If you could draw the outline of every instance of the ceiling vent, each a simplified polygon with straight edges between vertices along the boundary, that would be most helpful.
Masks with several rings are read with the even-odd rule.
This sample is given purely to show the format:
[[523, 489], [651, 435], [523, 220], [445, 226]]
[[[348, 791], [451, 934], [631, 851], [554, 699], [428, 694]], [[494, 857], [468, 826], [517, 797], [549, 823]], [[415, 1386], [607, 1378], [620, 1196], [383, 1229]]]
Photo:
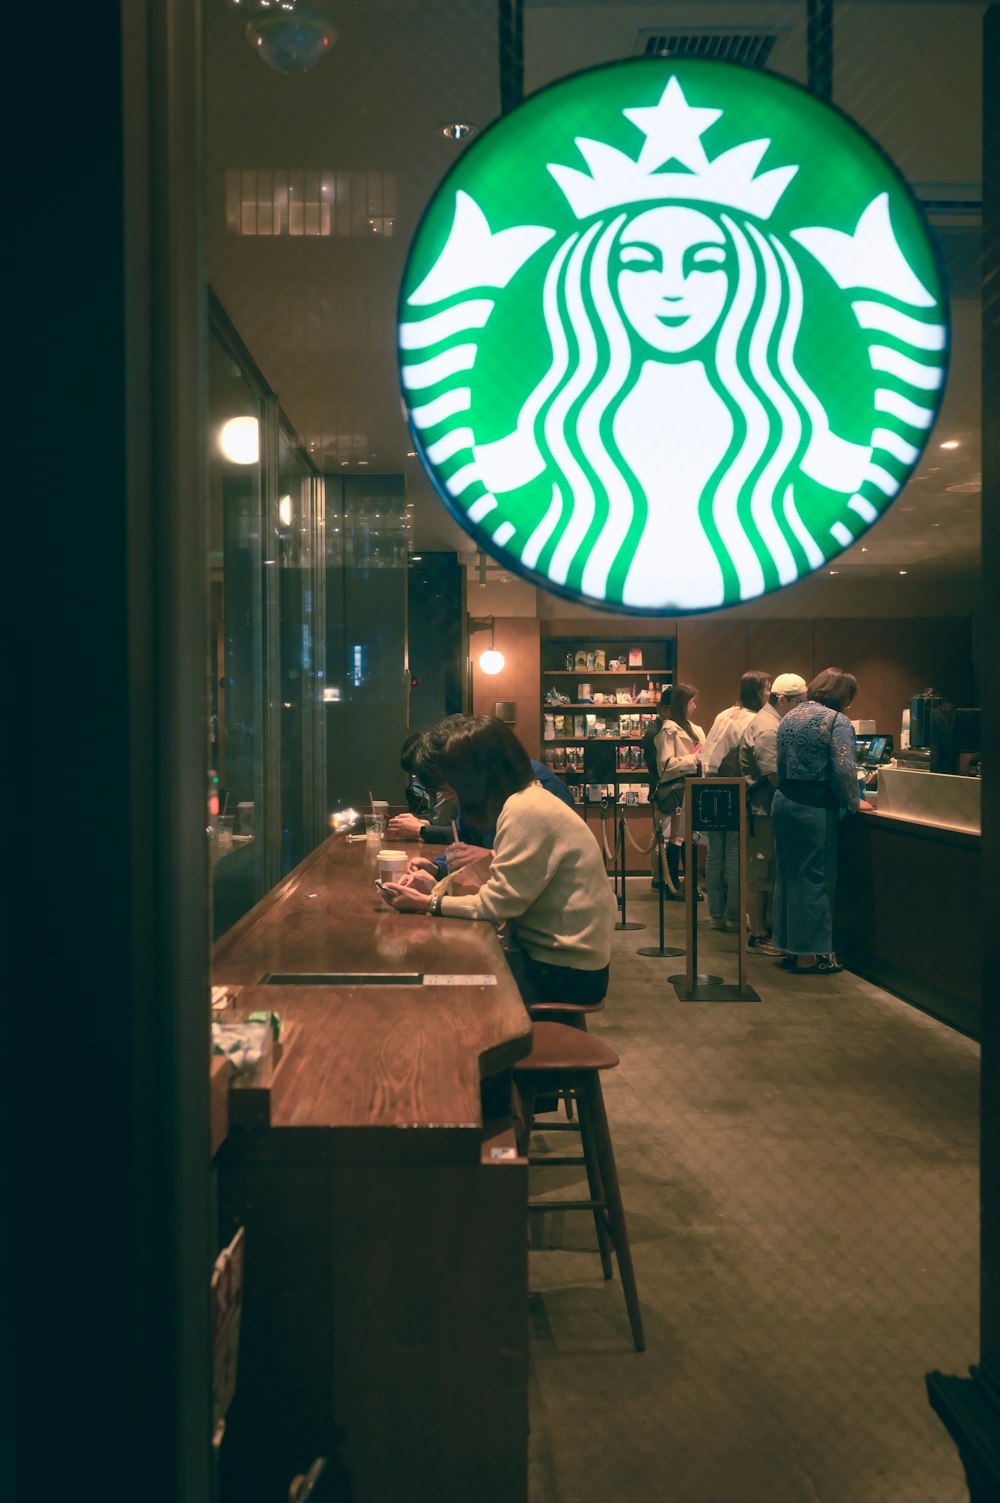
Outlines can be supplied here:
[[723, 27], [704, 27], [697, 30], [665, 32], [658, 28], [644, 28], [638, 32], [633, 55], [646, 57], [701, 58], [738, 63], [758, 68], [766, 67], [779, 35], [775, 29], [742, 29], [738, 31]]

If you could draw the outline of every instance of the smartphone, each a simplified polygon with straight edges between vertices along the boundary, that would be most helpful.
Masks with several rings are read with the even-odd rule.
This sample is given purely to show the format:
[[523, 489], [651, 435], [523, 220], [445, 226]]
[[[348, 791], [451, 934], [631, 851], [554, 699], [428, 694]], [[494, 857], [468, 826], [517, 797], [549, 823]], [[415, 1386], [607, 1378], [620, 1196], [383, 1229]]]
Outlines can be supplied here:
[[388, 906], [393, 907], [393, 897], [387, 890], [385, 886], [380, 880], [376, 880], [375, 885], [376, 890]]

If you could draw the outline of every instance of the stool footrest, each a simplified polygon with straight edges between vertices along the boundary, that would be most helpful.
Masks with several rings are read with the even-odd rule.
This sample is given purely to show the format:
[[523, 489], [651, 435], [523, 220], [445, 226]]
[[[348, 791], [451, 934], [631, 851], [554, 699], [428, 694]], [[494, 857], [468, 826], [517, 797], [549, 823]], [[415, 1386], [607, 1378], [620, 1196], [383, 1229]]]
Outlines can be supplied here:
[[581, 1155], [567, 1156], [545, 1155], [529, 1156], [528, 1161], [530, 1165], [555, 1167], [556, 1166], [586, 1165], [586, 1159]]
[[602, 1200], [529, 1199], [528, 1208], [529, 1212], [575, 1210], [607, 1210], [606, 1202]]

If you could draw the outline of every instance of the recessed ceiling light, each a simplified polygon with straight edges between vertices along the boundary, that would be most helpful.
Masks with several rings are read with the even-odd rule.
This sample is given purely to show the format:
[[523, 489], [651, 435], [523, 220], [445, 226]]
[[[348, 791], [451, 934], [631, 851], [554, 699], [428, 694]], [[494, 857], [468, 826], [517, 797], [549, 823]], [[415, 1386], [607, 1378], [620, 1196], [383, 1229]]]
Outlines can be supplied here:
[[829, 570], [829, 575], [837, 575], [841, 571], [834, 569]]
[[867, 551], [868, 551], [867, 546], [862, 546], [861, 551], [863, 553]]
[[959, 448], [959, 442], [954, 440], [949, 440], [941, 443], [939, 447], [944, 450], [951, 450]]
[[899, 569], [899, 573], [901, 576], [907, 574], [907, 570], [903, 569]]
[[416, 451], [407, 451], [407, 457], [416, 457]]
[[444, 124], [441, 128], [441, 134], [448, 139], [455, 141], [462, 141], [478, 133], [478, 126], [471, 122], [465, 121], [457, 121]]

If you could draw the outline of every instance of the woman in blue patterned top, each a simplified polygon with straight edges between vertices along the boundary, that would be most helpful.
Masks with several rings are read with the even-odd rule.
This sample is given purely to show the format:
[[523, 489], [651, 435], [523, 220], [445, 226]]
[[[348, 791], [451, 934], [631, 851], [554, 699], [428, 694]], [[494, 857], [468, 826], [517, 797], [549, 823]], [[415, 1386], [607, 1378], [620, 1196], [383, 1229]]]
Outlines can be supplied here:
[[855, 732], [845, 713], [857, 693], [857, 679], [842, 670], [828, 667], [810, 682], [807, 700], [784, 716], [777, 733], [777, 788], [771, 808], [777, 871], [774, 901], [774, 944], [787, 952], [778, 965], [790, 971], [830, 974], [843, 970], [833, 951], [833, 904], [837, 871], [837, 830], [839, 814], [872, 807], [859, 797]]

